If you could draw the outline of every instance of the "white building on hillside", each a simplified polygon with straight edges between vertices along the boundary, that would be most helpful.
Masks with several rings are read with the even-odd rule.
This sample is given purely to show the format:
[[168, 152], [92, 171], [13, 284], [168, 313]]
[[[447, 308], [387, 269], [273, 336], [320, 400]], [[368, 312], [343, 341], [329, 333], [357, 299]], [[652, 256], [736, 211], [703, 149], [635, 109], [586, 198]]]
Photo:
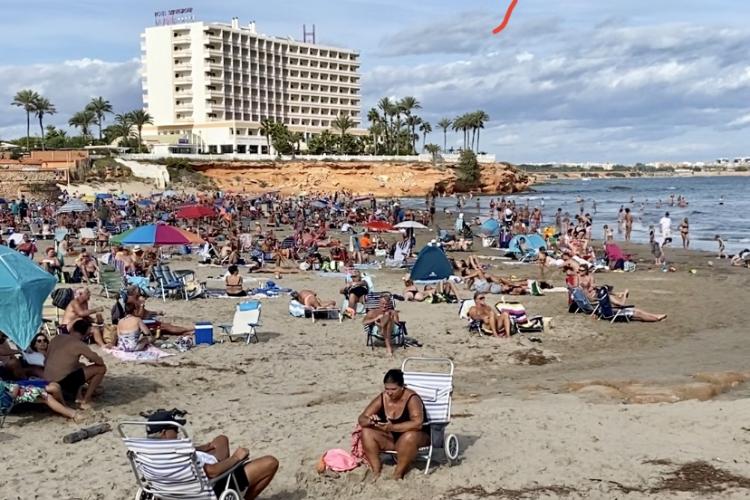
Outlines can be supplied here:
[[258, 34], [254, 22], [242, 27], [235, 17], [230, 24], [197, 22], [149, 27], [141, 36], [144, 107], [153, 118], [153, 125], [144, 127], [144, 138], [150, 143], [175, 144], [169, 148], [176, 152], [244, 153], [269, 153], [266, 138], [260, 134], [261, 120], [268, 118], [287, 125], [291, 131], [302, 133], [306, 139], [331, 127], [331, 122], [340, 114], [350, 116], [357, 130], [361, 122], [360, 67], [358, 51], [326, 46]]

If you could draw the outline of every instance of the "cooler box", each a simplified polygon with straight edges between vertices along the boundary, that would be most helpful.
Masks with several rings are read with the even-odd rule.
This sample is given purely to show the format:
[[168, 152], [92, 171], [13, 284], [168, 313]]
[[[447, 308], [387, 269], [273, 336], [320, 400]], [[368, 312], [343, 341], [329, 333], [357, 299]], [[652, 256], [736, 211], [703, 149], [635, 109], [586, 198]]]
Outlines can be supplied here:
[[213, 326], [211, 322], [195, 322], [195, 345], [206, 344], [210, 345], [213, 344]]

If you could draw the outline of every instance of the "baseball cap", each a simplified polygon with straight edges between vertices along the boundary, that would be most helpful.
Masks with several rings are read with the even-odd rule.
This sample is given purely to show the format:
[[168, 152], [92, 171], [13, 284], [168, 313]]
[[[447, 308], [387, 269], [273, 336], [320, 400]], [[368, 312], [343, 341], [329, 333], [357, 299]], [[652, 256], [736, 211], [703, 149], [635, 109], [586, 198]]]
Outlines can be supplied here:
[[[186, 425], [186, 419], [178, 418], [174, 411], [159, 410], [148, 416], [148, 422], [173, 422], [182, 425]], [[149, 435], [158, 434], [166, 430], [172, 429], [177, 430], [176, 426], [169, 425], [168, 423], [161, 423], [157, 424], [151, 424], [147, 425], [147, 434]]]

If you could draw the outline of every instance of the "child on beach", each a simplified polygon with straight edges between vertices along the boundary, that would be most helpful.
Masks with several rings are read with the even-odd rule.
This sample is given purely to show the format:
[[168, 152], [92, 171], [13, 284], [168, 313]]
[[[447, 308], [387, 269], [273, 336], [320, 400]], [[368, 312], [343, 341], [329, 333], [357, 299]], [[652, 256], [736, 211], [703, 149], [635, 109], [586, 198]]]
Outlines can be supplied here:
[[655, 265], [663, 265], [663, 254], [662, 247], [656, 239], [654, 226], [650, 226], [649, 231], [649, 243], [651, 248], [651, 252], [655, 260]]
[[718, 252], [718, 258], [726, 258], [725, 248], [725, 244], [723, 240], [718, 233], [716, 236], [715, 234], [715, 241], [717, 241], [719, 247]]

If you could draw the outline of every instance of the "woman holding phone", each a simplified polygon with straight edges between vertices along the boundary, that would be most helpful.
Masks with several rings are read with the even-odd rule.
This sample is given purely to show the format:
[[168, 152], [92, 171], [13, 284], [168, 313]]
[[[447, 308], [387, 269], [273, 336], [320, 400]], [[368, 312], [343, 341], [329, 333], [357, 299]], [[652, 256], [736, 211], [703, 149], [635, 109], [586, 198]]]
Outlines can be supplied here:
[[358, 422], [363, 429], [362, 440], [365, 456], [375, 476], [379, 476], [382, 469], [380, 453], [387, 451], [397, 451], [398, 461], [394, 471], [394, 478], [402, 479], [416, 457], [419, 447], [429, 446], [430, 438], [425, 423], [425, 411], [423, 402], [418, 394], [405, 387], [403, 372], [399, 369], [390, 369], [384, 377], [384, 391], [373, 399], [359, 417]]

